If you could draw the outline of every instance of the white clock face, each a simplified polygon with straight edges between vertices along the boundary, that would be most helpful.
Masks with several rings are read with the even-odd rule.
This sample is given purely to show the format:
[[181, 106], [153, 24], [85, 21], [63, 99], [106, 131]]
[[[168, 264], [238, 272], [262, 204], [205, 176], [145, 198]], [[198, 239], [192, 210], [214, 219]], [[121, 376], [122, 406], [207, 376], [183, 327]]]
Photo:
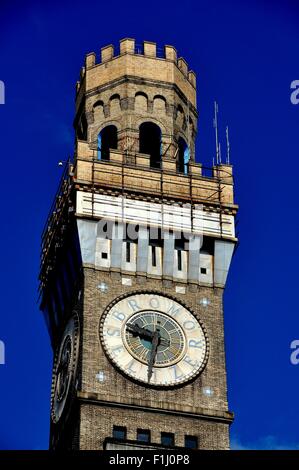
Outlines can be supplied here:
[[105, 351], [114, 364], [126, 374], [136, 380], [154, 386], [170, 386], [179, 385], [192, 379], [202, 371], [207, 361], [208, 343], [204, 328], [194, 315], [184, 306], [171, 298], [154, 293], [139, 293], [125, 297], [106, 309], [101, 320], [100, 335]]

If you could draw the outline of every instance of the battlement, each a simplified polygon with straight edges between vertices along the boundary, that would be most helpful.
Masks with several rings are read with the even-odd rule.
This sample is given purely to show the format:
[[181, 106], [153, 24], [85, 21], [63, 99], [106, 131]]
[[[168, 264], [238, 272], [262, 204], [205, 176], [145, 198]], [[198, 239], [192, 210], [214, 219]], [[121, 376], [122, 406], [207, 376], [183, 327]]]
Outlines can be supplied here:
[[98, 60], [95, 52], [88, 53], [85, 58], [85, 64], [80, 73], [80, 79], [77, 83], [76, 89], [78, 94], [83, 82], [85, 82], [86, 91], [116, 79], [122, 75], [139, 76], [144, 79], [157, 80], [172, 83], [177, 85], [194, 106], [196, 106], [196, 74], [191, 70], [189, 70], [187, 62], [181, 57], [177, 58], [177, 51], [173, 46], [165, 45], [163, 49], [158, 48], [155, 42], [144, 41], [142, 45], [136, 44], [134, 39], [127, 38], [120, 40], [118, 53], [112, 45], [108, 45], [101, 48], [100, 54]]

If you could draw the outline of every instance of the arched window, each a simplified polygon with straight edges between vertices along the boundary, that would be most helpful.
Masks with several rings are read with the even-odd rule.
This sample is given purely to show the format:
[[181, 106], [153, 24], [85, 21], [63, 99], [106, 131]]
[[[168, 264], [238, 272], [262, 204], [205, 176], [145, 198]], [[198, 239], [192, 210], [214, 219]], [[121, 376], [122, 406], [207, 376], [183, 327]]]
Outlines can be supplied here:
[[151, 122], [145, 122], [140, 125], [139, 132], [139, 139], [140, 153], [150, 154], [150, 166], [153, 168], [161, 168], [161, 131], [159, 127], [155, 124]]
[[178, 143], [178, 163], [177, 167], [179, 172], [184, 174], [188, 174], [189, 168], [190, 151], [188, 146], [184, 139], [180, 137]]
[[110, 149], [117, 149], [117, 130], [116, 126], [112, 125], [109, 125], [102, 129], [102, 130], [98, 135], [98, 160], [109, 160], [109, 157]]

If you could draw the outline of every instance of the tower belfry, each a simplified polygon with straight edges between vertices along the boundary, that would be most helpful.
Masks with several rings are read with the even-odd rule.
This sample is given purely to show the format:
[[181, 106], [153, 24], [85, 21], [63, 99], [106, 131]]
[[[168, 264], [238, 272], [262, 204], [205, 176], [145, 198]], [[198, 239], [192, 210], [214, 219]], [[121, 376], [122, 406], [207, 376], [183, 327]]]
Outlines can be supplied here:
[[76, 108], [74, 124], [76, 135], [74, 159], [67, 164], [43, 233], [40, 277], [41, 307], [45, 317], [54, 353], [51, 407], [51, 426], [50, 447], [56, 449], [103, 449], [180, 447], [210, 449], [229, 449], [229, 427], [234, 415], [228, 411], [226, 381], [222, 297], [236, 241], [234, 223], [237, 207], [234, 203], [232, 165], [216, 164], [207, 177], [201, 164], [195, 162], [195, 140], [197, 128], [196, 77], [172, 46], [165, 46], [162, 57], [153, 42], [144, 42], [142, 52], [137, 51], [134, 39], [123, 39], [117, 56], [112, 45], [101, 48], [101, 60], [97, 62], [95, 53], [87, 54], [76, 89]]

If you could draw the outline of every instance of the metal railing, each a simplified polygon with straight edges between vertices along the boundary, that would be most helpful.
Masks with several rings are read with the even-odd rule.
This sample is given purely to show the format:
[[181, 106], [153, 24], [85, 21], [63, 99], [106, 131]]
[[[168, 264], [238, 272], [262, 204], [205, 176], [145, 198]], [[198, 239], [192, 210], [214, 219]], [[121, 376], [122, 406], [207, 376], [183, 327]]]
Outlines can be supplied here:
[[52, 219], [54, 212], [55, 214], [55, 209], [57, 206], [57, 202], [59, 199], [59, 197], [63, 195], [64, 189], [65, 181], [69, 179], [69, 169], [71, 162], [69, 158], [65, 163], [65, 164], [56, 193], [52, 201], [52, 203], [48, 212], [48, 215], [42, 231], [41, 239], [43, 240], [46, 232], [48, 231], [48, 226], [49, 228], [51, 217]]
[[[61, 220], [65, 213], [65, 209], [69, 210], [68, 203], [72, 186], [70, 171], [71, 163], [69, 158], [65, 165], [63, 172], [61, 176], [59, 185], [48, 214], [41, 236], [41, 249], [40, 272], [40, 279], [43, 277], [45, 260], [56, 236], [58, 227], [61, 227]], [[59, 242], [56, 239], [56, 244]]]

